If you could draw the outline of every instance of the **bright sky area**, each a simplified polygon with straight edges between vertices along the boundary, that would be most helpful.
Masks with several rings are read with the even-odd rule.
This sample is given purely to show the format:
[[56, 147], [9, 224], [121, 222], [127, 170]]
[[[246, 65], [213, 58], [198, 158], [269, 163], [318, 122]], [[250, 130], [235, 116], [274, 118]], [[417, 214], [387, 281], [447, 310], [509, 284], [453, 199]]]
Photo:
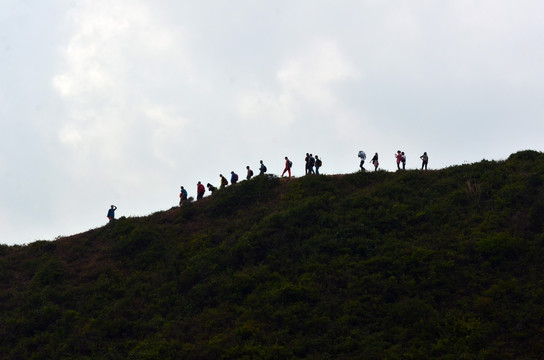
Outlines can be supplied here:
[[117, 217], [146, 215], [176, 206], [181, 184], [195, 197], [197, 181], [219, 185], [219, 175], [235, 171], [244, 179], [246, 164], [256, 171], [262, 158], [270, 173], [281, 174], [285, 155], [294, 161], [294, 176], [303, 176], [305, 153], [318, 154], [323, 160], [322, 174], [354, 173], [359, 167], [358, 150], [365, 150], [369, 159], [378, 151], [382, 170], [395, 171], [395, 151], [406, 151], [408, 169], [418, 169], [422, 152], [428, 152], [430, 169], [487, 160], [503, 160], [514, 152], [527, 149], [541, 151], [544, 131], [544, 0], [419, 0], [337, 0], [209, 1], [165, 0], [2, 0], [0, 6], [0, 192], [0, 244], [21, 244], [75, 234], [104, 225], [110, 204], [118, 205]]

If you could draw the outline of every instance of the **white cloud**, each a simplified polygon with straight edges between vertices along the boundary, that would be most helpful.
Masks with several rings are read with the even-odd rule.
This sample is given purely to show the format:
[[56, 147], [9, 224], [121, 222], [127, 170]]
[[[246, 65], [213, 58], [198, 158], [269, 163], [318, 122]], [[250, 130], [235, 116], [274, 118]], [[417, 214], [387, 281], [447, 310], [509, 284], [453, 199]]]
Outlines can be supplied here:
[[297, 112], [306, 106], [328, 111], [341, 110], [334, 90], [334, 86], [343, 82], [360, 78], [360, 73], [350, 62], [334, 42], [329, 40], [319, 40], [310, 44], [299, 53], [287, 60], [276, 73], [277, 91], [263, 89], [242, 94], [238, 100], [238, 107], [241, 115], [247, 119], [267, 119], [263, 121], [283, 126], [288, 126], [297, 120]]

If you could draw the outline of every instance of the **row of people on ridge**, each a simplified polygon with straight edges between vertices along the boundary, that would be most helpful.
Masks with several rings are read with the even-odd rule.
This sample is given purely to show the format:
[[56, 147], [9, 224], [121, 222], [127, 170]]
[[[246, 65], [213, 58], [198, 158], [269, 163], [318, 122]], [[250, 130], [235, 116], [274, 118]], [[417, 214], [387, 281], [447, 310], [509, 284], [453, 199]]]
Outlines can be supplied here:
[[[313, 156], [312, 154], [306, 152], [305, 163], [305, 175], [312, 174], [319, 174], [319, 169], [322, 165], [322, 161], [318, 155]], [[197, 185], [197, 201], [203, 198], [207, 187], [208, 191], [212, 194], [218, 189], [208, 182], [206, 187], [199, 181]], [[406, 154], [399, 149], [395, 155], [398, 170], [401, 170], [400, 165], [402, 162], [402, 169], [405, 170], [406, 162]], [[286, 172], [290, 178], [291, 176], [291, 170], [293, 163], [286, 155], [285, 160], [285, 166], [281, 176], [282, 178]], [[181, 185], [180, 198], [180, 207], [188, 198], [187, 190]], [[360, 167], [361, 171], [365, 171], [364, 164], [366, 157], [366, 153], [363, 151], [359, 151], [358, 156], [360, 159]], [[427, 170], [428, 160], [428, 154], [425, 152], [420, 158], [422, 161], [422, 165], [421, 170]], [[374, 170], [377, 171], [379, 164], [379, 157], [377, 151], [371, 160], [371, 162], [374, 166]], [[227, 186], [230, 182], [220, 173], [220, 187], [221, 189]], [[238, 182], [239, 176], [233, 171], [231, 171], [231, 176], [230, 183], [234, 185]], [[259, 175], [266, 173], [267, 169], [262, 160], [260, 160]], [[246, 166], [247, 173], [246, 180], [249, 180], [253, 177], [254, 173], [249, 166]]]
[[[396, 159], [397, 169], [400, 170], [400, 164], [402, 164], [402, 169], [405, 170], [406, 166], [406, 154], [402, 151], [398, 150], [394, 155]], [[358, 156], [361, 160], [360, 161], [360, 167], [361, 171], [365, 171], [364, 164], [366, 159], [366, 155], [364, 151], [359, 151]], [[421, 170], [427, 170], [428, 160], [428, 156], [426, 152], [419, 158], [423, 161], [422, 162]], [[371, 162], [374, 166], [374, 170], [377, 171], [379, 164], [379, 157], [377, 151], [371, 160]]]

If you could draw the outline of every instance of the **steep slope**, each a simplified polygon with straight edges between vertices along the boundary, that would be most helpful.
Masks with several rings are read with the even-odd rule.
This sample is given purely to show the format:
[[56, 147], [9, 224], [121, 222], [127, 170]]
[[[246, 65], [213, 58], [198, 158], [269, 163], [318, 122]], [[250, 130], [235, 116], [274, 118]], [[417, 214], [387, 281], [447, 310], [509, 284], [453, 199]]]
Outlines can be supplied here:
[[197, 203], [139, 218], [120, 218], [115, 224], [54, 241], [0, 248], [0, 353], [4, 359], [212, 359], [224, 358], [273, 359], [544, 359], [544, 347], [541, 341], [544, 328], [544, 268], [540, 258], [543, 252], [544, 154], [526, 150], [500, 162], [489, 161], [426, 172], [414, 171], [362, 173], [333, 176], [309, 176], [289, 180], [263, 176], [227, 188]]

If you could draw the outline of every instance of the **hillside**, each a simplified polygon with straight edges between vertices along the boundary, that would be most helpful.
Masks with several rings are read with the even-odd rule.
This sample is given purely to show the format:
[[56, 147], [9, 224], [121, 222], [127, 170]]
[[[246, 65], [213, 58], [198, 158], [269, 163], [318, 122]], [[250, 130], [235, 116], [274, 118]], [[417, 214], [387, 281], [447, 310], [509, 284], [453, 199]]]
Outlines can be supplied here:
[[544, 233], [544, 154], [527, 150], [511, 155], [506, 161], [487, 161], [432, 171], [371, 172], [332, 176], [309, 176], [289, 180], [265, 175], [231, 186], [199, 202], [138, 218], [120, 218], [114, 224], [50, 242], [40, 241], [24, 246], [0, 246], [0, 359], [540, 359], [544, 358]]

